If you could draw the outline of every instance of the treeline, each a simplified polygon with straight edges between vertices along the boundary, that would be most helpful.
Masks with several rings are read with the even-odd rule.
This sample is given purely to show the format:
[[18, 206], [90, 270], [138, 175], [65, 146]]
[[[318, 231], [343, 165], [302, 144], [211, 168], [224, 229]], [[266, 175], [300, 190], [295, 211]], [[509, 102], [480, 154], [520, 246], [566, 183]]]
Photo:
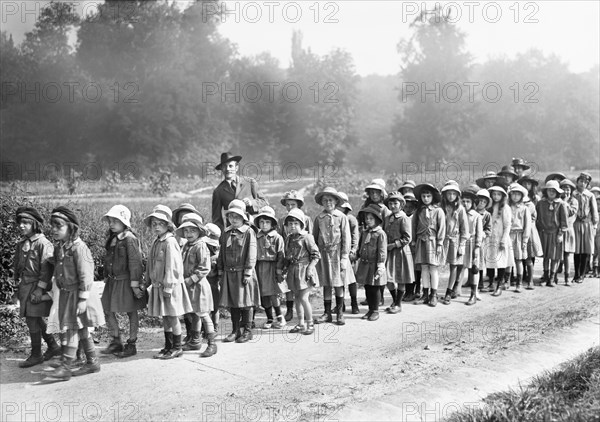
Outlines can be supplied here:
[[1, 159], [3, 163], [97, 162], [114, 169], [114, 163], [136, 162], [136, 168], [149, 172], [166, 167], [183, 175], [198, 174], [201, 162], [216, 162], [221, 152], [228, 149], [241, 153], [246, 161], [292, 163], [307, 167], [319, 162], [368, 171], [400, 171], [400, 163], [465, 162], [508, 162], [512, 156], [523, 156], [545, 169], [594, 168], [599, 164], [599, 68], [575, 75], [561, 59], [535, 50], [510, 58], [498, 57], [476, 66], [465, 46], [465, 35], [443, 17], [417, 18], [412, 25], [412, 38], [399, 41], [398, 50], [403, 64], [398, 76], [356, 76], [351, 55], [338, 49], [320, 57], [302, 45], [302, 34], [296, 31], [291, 38], [291, 61], [286, 69], [267, 52], [255, 57], [240, 57], [234, 44], [220, 35], [218, 8], [207, 8], [208, 1], [191, 2], [183, 10], [174, 2], [108, 1], [98, 5], [96, 13], [82, 19], [69, 3], [53, 2], [43, 9], [35, 27], [18, 46], [5, 31], [0, 35], [1, 117]]
[[[206, 1], [195, 2], [182, 9], [175, 2], [109, 1], [98, 5], [96, 13], [82, 20], [70, 3], [53, 2], [43, 9], [34, 28], [19, 46], [4, 31], [0, 37], [2, 92], [2, 161], [22, 163], [39, 162], [91, 162], [108, 163], [134, 161], [141, 170], [167, 166], [183, 174], [197, 174], [200, 162], [218, 162], [220, 152], [231, 148], [250, 161], [292, 161], [301, 164], [343, 161], [345, 152], [356, 140], [353, 128], [357, 78], [350, 55], [337, 49], [321, 57], [302, 47], [302, 33], [293, 33], [291, 65], [285, 70], [267, 53], [254, 57], [240, 57], [232, 43], [220, 35], [217, 29], [220, 18]], [[78, 38], [73, 48], [72, 39], [73, 33]]]

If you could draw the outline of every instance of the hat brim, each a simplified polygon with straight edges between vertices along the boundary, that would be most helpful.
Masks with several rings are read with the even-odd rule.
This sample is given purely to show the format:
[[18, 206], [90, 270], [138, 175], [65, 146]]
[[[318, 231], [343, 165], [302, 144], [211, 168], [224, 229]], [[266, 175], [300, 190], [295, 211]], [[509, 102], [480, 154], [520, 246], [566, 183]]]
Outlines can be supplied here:
[[267, 219], [271, 221], [273, 227], [279, 226], [278, 225], [278, 221], [273, 217], [269, 215], [265, 214], [259, 214], [254, 217], [254, 221], [256, 222], [256, 225], [258, 225], [261, 218], [263, 219]]
[[462, 192], [459, 187], [452, 185], [446, 185], [448, 186], [444, 186], [441, 191], [442, 194], [449, 191], [453, 191], [457, 193], [460, 198], [462, 196]]
[[357, 219], [360, 223], [364, 223], [366, 214], [370, 214], [374, 216], [379, 222], [379, 224], [382, 224], [383, 222], [381, 215], [377, 213], [373, 210], [366, 208], [368, 209], [363, 209], [358, 212]]
[[428, 191], [432, 193], [433, 199], [433, 203], [439, 203], [441, 200], [441, 194], [439, 190], [434, 186], [426, 185], [419, 185], [415, 187], [413, 191], [414, 195], [418, 202], [421, 202], [421, 197], [422, 193]]
[[185, 221], [176, 229], [176, 233], [181, 237], [183, 237], [183, 229], [187, 227], [192, 227], [198, 229], [200, 232], [200, 237], [207, 236], [207, 230], [203, 227], [199, 226], [195, 223], [191, 221]]
[[109, 223], [108, 217], [114, 218], [118, 220], [127, 227], [130, 228], [131, 228], [131, 223], [127, 221], [124, 220], [120, 215], [114, 214], [110, 214], [110, 212], [109, 212], [102, 217], [101, 220], [103, 222]]
[[322, 206], [322, 197], [328, 195], [333, 197], [336, 198], [338, 204], [339, 204], [344, 202], [342, 198], [336, 193], [328, 192], [320, 192], [315, 195], [315, 201], [317, 204]]
[[516, 178], [519, 176], [514, 172], [506, 170], [505, 170], [497, 173], [497, 176], [501, 176], [508, 175], [513, 176], [511, 177]]
[[223, 165], [231, 161], [234, 161], [239, 163], [242, 159], [242, 157], [240, 156], [233, 156], [224, 161], [223, 161], [215, 167], [215, 170], [220, 171], [221, 171]]
[[544, 187], [543, 189], [542, 187], [542, 192], [546, 192], [548, 189], [552, 189], [556, 191], [559, 194], [563, 194], [564, 192], [564, 190], [559, 187], [558, 188], [552, 187]]
[[373, 185], [369, 185], [365, 188], [365, 192], [368, 193], [368, 190], [371, 189], [380, 191], [384, 197], [386, 197], [388, 196], [386, 190], [380, 186], [379, 185], [371, 184]]
[[298, 207], [300, 208], [304, 205], [304, 201], [300, 199], [290, 198], [283, 198], [285, 199], [281, 199], [280, 203], [282, 204], [280, 205], [286, 206], [286, 202], [287, 200], [291, 200], [295, 201], [299, 203]]
[[350, 203], [348, 202], [344, 202], [343, 204], [339, 205], [340, 208], [344, 208], [350, 211], [354, 210], [353, 209]]
[[486, 176], [479, 178], [476, 180], [476, 184], [480, 187], [485, 189], [486, 188], [485, 183], [486, 180], [493, 180], [495, 183], [495, 181], [497, 178], [497, 176]]
[[227, 218], [229, 214], [233, 213], [242, 217], [245, 221], [249, 221], [248, 217], [244, 211], [237, 209], [232, 209], [225, 211], [225, 217]]
[[284, 221], [284, 225], [288, 225], [286, 224], [290, 221], [288, 220], [293, 220], [298, 221], [301, 225], [303, 230], [305, 226], [305, 225], [304, 221], [294, 216], [289, 215], [285, 217]]
[[546, 183], [551, 180], [558, 180], [559, 182], [567, 178], [566, 177], [564, 174], [560, 173], [551, 173], [546, 177], [544, 182]]
[[173, 222], [169, 219], [168, 219], [166, 215], [159, 213], [153, 213], [144, 218], [144, 224], [149, 227], [151, 226], [151, 218], [155, 218], [162, 221], [167, 222], [169, 227], [175, 228], [175, 226]]

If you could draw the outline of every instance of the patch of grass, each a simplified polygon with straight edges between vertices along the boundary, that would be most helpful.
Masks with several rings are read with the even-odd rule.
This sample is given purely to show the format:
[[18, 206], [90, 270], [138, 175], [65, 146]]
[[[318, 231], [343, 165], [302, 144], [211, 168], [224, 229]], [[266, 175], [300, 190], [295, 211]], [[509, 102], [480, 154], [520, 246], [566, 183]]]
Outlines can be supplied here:
[[545, 373], [535, 378], [526, 386], [517, 391], [513, 390], [493, 394], [484, 399], [485, 407], [481, 409], [473, 409], [453, 414], [447, 419], [453, 422], [484, 421], [600, 421], [600, 347], [594, 347], [574, 359], [564, 363], [557, 370]]

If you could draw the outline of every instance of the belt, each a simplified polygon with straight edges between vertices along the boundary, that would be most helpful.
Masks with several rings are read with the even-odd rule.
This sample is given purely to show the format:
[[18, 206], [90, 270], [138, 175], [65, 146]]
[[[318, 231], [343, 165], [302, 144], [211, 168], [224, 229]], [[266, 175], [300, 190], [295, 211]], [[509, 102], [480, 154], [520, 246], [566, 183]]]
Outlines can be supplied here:
[[513, 233], [522, 233], [523, 231], [523, 229], [511, 229], [510, 232]]
[[309, 262], [309, 260], [307, 259], [302, 259], [290, 258], [288, 260], [290, 264], [291, 265], [304, 264], [308, 264]]
[[377, 259], [372, 259], [360, 258], [360, 262], [367, 263], [376, 263], [378, 262]]
[[20, 280], [21, 284], [28, 284], [35, 283], [39, 281], [39, 277], [33, 276], [21, 276]]
[[245, 270], [246, 269], [242, 266], [239, 266], [235, 267], [225, 267], [224, 270], [230, 272], [240, 272]]
[[73, 292], [78, 290], [79, 286], [76, 284], [65, 286], [58, 285], [58, 282], [57, 284], [60, 290]]
[[112, 275], [108, 275], [107, 278], [112, 280], [119, 281], [125, 280], [129, 280], [129, 275], [122, 275], [116, 276]]

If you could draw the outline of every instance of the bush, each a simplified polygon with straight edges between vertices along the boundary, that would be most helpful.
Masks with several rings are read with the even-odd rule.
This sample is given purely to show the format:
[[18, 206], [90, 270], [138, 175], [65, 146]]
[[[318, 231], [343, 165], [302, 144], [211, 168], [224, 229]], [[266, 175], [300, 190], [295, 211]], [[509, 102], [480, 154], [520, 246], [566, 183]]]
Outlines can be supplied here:
[[3, 346], [20, 344], [22, 341], [28, 337], [28, 329], [24, 318], [19, 317], [19, 308], [14, 306], [0, 306], [0, 320], [3, 322], [0, 325], [0, 342]]

